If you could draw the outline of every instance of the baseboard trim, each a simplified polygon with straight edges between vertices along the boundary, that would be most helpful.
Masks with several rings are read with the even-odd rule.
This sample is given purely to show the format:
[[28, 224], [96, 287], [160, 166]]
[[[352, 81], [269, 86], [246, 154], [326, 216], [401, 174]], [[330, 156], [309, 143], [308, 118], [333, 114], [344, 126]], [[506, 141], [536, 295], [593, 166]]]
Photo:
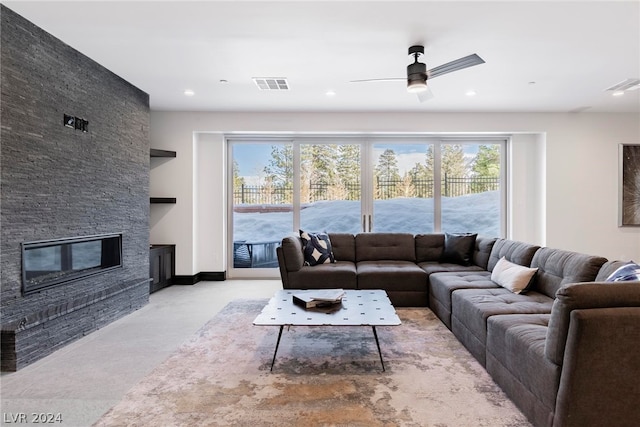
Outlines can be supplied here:
[[171, 285], [194, 285], [201, 281], [226, 281], [226, 272], [224, 271], [222, 272], [200, 272], [196, 274], [191, 276], [187, 275], [174, 276], [171, 281]]

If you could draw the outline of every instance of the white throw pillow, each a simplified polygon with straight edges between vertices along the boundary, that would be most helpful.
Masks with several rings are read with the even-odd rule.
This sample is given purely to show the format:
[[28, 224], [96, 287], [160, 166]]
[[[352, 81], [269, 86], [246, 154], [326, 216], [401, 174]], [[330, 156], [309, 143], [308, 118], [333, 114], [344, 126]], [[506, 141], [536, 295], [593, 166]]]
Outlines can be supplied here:
[[529, 268], [509, 262], [503, 256], [496, 264], [492, 272], [491, 277], [492, 281], [516, 294], [520, 293], [527, 288], [533, 277], [539, 269], [535, 268]]

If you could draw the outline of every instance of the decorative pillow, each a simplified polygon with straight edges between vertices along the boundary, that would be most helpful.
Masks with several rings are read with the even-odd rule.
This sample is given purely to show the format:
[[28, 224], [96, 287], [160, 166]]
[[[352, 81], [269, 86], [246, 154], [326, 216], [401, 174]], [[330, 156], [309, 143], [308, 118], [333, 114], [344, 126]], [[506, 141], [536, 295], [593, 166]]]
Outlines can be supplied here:
[[492, 272], [491, 277], [492, 281], [516, 294], [518, 294], [526, 290], [529, 286], [539, 268], [530, 268], [509, 262], [503, 256], [496, 264]]
[[477, 234], [466, 233], [456, 234], [445, 233], [445, 241], [444, 250], [441, 258], [441, 262], [447, 262], [464, 265], [466, 266], [471, 265], [471, 261], [476, 240]]
[[327, 233], [309, 233], [299, 229], [299, 231], [302, 241], [304, 257], [304, 264], [307, 265], [312, 266], [325, 263], [334, 263], [335, 259], [332, 250], [331, 242]]
[[640, 265], [633, 262], [628, 263], [620, 267], [609, 276], [605, 281], [607, 282], [630, 281], [640, 281]]

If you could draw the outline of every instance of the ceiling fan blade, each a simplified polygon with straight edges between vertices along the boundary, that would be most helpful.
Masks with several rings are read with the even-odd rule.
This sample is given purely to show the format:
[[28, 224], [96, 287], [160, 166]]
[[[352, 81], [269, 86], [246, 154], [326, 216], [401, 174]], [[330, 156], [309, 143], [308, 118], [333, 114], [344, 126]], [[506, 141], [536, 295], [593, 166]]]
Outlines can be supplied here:
[[385, 78], [371, 79], [351, 80], [350, 83], [374, 82], [397, 81], [405, 81], [407, 77], [401, 77], [399, 78]]
[[418, 100], [422, 103], [429, 100], [434, 98], [435, 97], [433, 93], [429, 87], [428, 87], [426, 91], [416, 93]]
[[447, 63], [439, 66], [427, 71], [429, 78], [434, 78], [444, 74], [459, 70], [484, 63], [486, 62], [476, 54], [472, 54], [467, 56]]

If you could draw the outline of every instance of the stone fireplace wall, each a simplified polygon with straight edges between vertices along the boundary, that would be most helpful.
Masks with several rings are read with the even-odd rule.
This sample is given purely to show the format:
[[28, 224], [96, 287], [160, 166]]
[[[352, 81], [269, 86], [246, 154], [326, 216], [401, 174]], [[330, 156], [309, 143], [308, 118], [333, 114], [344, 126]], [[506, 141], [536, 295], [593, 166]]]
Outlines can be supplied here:
[[[1, 23], [1, 82], [0, 223], [1, 231], [0, 258], [2, 346], [2, 371], [16, 370], [105, 325], [139, 308], [149, 301], [149, 96], [145, 93], [4, 6], [0, 5]], [[21, 287], [21, 242], [122, 232], [122, 267], [24, 296]], [[87, 132], [63, 126], [64, 114], [88, 120]]]

